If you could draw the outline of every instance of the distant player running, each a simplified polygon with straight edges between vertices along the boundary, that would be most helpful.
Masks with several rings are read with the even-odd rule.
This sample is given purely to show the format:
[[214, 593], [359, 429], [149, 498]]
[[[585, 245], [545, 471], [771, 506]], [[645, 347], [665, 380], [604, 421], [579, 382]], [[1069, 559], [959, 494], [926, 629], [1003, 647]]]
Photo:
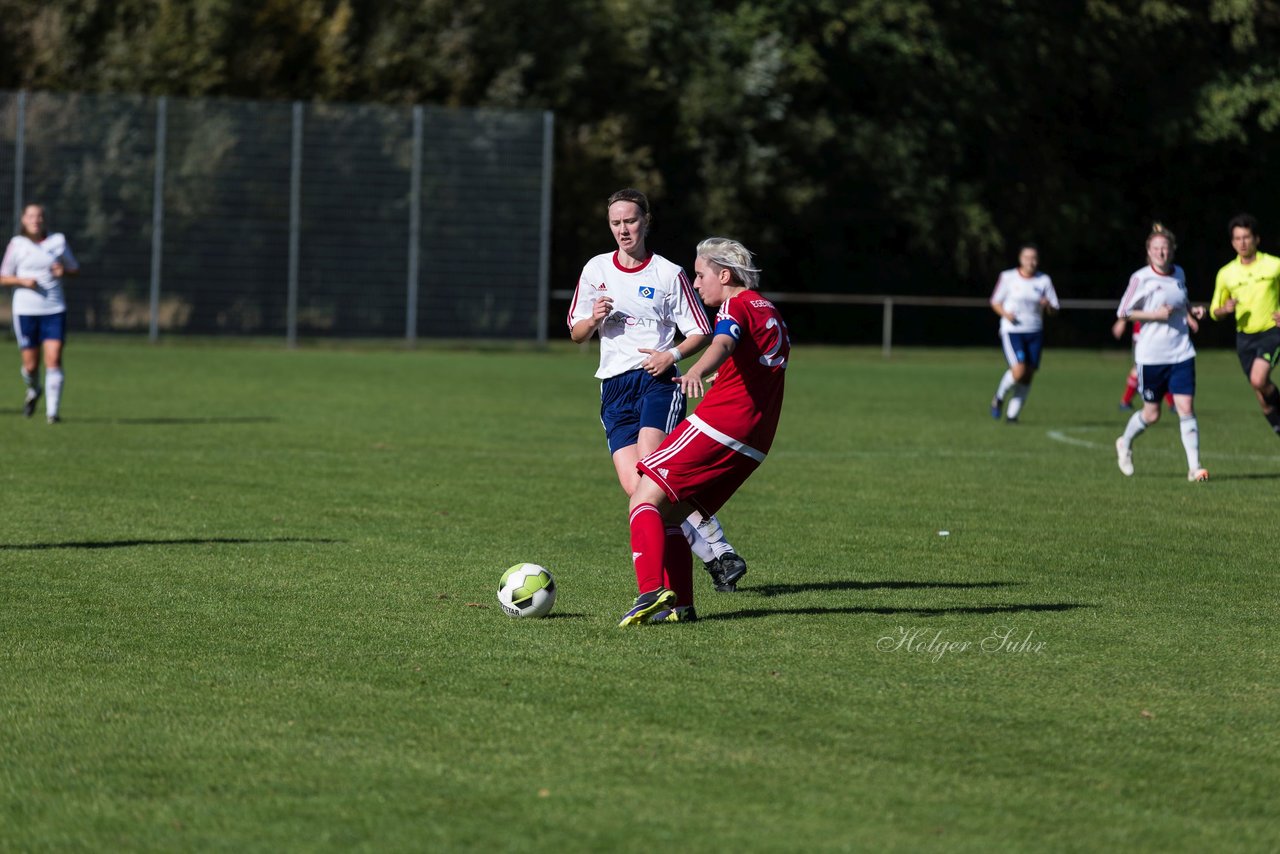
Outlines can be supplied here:
[[640, 594], [620, 621], [621, 626], [696, 620], [693, 598], [692, 556], [678, 525], [692, 510], [705, 516], [716, 513], [763, 461], [774, 440], [783, 401], [784, 379], [791, 348], [786, 326], [775, 306], [757, 293], [759, 271], [754, 265], [751, 253], [739, 242], [723, 238], [707, 238], [697, 246], [694, 286], [707, 306], [718, 306], [712, 342], [703, 356], [676, 382], [689, 398], [700, 398], [711, 375], [717, 377], [705, 401], [654, 450], [639, 462], [639, 482], [631, 497], [629, 522], [634, 569]]
[[60, 422], [60, 405], [64, 379], [62, 359], [66, 325], [66, 305], [63, 289], [63, 278], [78, 275], [80, 268], [63, 234], [46, 232], [44, 206], [31, 203], [24, 208], [21, 217], [21, 232], [12, 238], [0, 263], [0, 283], [16, 287], [13, 299], [13, 316], [14, 328], [21, 354], [21, 371], [26, 387], [23, 412], [28, 417], [33, 416], [41, 391], [38, 366], [43, 355], [46, 375], [45, 391], [47, 422], [52, 425]]
[[1238, 257], [1219, 270], [1209, 311], [1211, 317], [1216, 320], [1235, 314], [1237, 333], [1237, 350], [1241, 366], [1257, 398], [1264, 416], [1275, 433], [1280, 437], [1280, 392], [1270, 379], [1280, 354], [1280, 258], [1257, 251], [1260, 241], [1257, 220], [1247, 214], [1240, 214], [1229, 222], [1230, 239]]
[[[991, 416], [998, 420], [1003, 413], [1008, 423], [1016, 423], [1029, 392], [1035, 373], [1039, 369], [1043, 339], [1043, 313], [1058, 311], [1059, 302], [1050, 277], [1038, 269], [1039, 261], [1038, 248], [1033, 244], [1023, 244], [1018, 251], [1018, 267], [1003, 271], [998, 278], [990, 303], [995, 313], [1001, 317], [999, 332], [1003, 351], [1010, 368], [1002, 376], [991, 404]], [[1006, 411], [1003, 401], [1011, 393]]]
[[1158, 222], [1153, 225], [1146, 242], [1148, 264], [1132, 275], [1117, 312], [1117, 318], [1143, 322], [1141, 335], [1135, 349], [1143, 407], [1131, 416], [1123, 434], [1115, 442], [1119, 468], [1124, 475], [1133, 476], [1132, 442], [1159, 419], [1161, 414], [1160, 400], [1166, 391], [1172, 392], [1187, 460], [1189, 481], [1207, 481], [1210, 474], [1200, 465], [1198, 424], [1194, 411], [1195, 377], [1195, 350], [1190, 340], [1190, 319], [1204, 317], [1205, 308], [1189, 304], [1184, 271], [1172, 262], [1176, 244], [1174, 234]]
[[[647, 248], [651, 217], [647, 198], [637, 189], [623, 189], [611, 195], [606, 203], [608, 222], [618, 250], [593, 257], [583, 268], [567, 318], [571, 339], [581, 344], [598, 332], [600, 339], [600, 364], [595, 376], [601, 380], [601, 418], [619, 482], [629, 496], [639, 481], [635, 463], [656, 448], [685, 416], [687, 402], [680, 386], [672, 382], [679, 374], [677, 362], [705, 347], [712, 330], [704, 310], [682, 268]], [[728, 541], [717, 518], [692, 516], [684, 527], [685, 536], [703, 561], [717, 591], [732, 592], [748, 567]], [[677, 329], [685, 337], [680, 346], [674, 346]]]

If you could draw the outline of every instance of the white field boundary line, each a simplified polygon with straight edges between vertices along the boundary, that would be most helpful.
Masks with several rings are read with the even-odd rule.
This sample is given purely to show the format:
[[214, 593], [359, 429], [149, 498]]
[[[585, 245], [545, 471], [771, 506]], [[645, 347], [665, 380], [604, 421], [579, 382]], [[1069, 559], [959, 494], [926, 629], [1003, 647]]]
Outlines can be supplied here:
[[[1066, 428], [1049, 430], [1046, 434], [1049, 439], [1073, 446], [1086, 448], [1092, 450], [1105, 450], [1114, 454], [1114, 443], [1106, 445], [1068, 435], [1069, 432], [1104, 429], [1096, 427], [1084, 427], [1082, 428]], [[1211, 459], [1229, 459], [1280, 462], [1280, 455], [1249, 454], [1213, 452], [1205, 453], [1202, 448], [1202, 456]], [[1155, 451], [1168, 449], [1151, 448]], [[1180, 444], [1176, 449], [1181, 451]]]

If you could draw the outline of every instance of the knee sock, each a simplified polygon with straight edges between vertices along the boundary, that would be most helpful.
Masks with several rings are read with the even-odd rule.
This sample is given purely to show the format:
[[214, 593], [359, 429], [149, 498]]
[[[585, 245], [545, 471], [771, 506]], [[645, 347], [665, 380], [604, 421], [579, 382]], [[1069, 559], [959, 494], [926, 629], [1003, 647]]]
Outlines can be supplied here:
[[1264, 395], [1264, 404], [1270, 411], [1264, 410], [1264, 416], [1274, 431], [1280, 436], [1280, 389], [1273, 385], [1272, 386], [1269, 394]]
[[665, 525], [659, 512], [654, 504], [642, 503], [633, 509], [630, 516], [631, 545], [638, 589], [640, 593], [646, 593], [664, 586], [664, 555], [666, 540]]
[[1016, 383], [1013, 386], [1012, 398], [1007, 406], [1006, 417], [1011, 420], [1018, 418], [1021, 409], [1029, 393], [1030, 387], [1028, 384]]
[[713, 515], [704, 518], [696, 512], [688, 517], [688, 522], [693, 524], [716, 558], [735, 551], [733, 547], [727, 540], [722, 527], [717, 517]]
[[48, 417], [55, 417], [59, 414], [60, 399], [64, 381], [64, 375], [61, 368], [51, 368], [46, 370], [46, 408]]
[[1006, 370], [999, 383], [995, 396], [997, 400], [1004, 400], [1010, 390], [1014, 385], [1014, 380], [1011, 370]]
[[39, 373], [38, 367], [35, 372], [29, 372], [23, 367], [21, 374], [25, 384], [28, 389], [35, 390], [39, 390], [39, 381], [38, 377]]
[[703, 536], [696, 525], [696, 520], [701, 517], [697, 514], [693, 514], [681, 524], [681, 530], [688, 545], [703, 563], [712, 561], [716, 556], [712, 547]]
[[676, 592], [676, 604], [680, 606], [693, 605], [692, 554], [680, 527], [672, 526], [665, 529], [664, 572], [664, 586]]
[[1127, 424], [1122, 437], [1127, 444], [1131, 444], [1139, 435], [1147, 429], [1148, 425], [1142, 417], [1142, 410], [1140, 409], [1132, 415]]
[[1122, 404], [1130, 405], [1138, 389], [1138, 380], [1135, 374], [1130, 374], [1127, 378], [1125, 391], [1122, 397]]
[[1180, 422], [1181, 436], [1187, 458], [1189, 471], [1197, 471], [1200, 467], [1198, 427], [1197, 417], [1193, 414], [1180, 416]]

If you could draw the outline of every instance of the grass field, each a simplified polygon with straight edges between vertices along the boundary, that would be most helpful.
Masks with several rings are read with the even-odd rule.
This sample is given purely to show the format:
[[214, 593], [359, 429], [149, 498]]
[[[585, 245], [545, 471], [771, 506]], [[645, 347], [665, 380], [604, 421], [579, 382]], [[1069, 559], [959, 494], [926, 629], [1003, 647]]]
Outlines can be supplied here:
[[[1230, 352], [1201, 354], [1197, 404], [1208, 483], [1188, 483], [1175, 419], [1165, 419], [1135, 444], [1136, 477], [1120, 476], [1111, 446], [1125, 419], [1116, 410], [1126, 354], [1050, 351], [1019, 426], [992, 422], [986, 405], [1003, 366], [998, 351], [901, 351], [888, 363], [871, 351], [796, 347], [781, 431], [769, 460], [721, 515], [751, 570], [738, 594], [716, 594], [699, 573], [699, 624], [624, 630], [615, 625], [634, 593], [624, 508], [596, 419], [595, 356], [565, 347], [548, 353], [302, 349], [147, 344], [76, 339], [68, 349], [63, 425], [22, 419], [15, 353], [0, 418], [6, 457], [0, 503], [0, 850], [527, 850], [1262, 851], [1280, 848], [1280, 661], [1275, 640], [1278, 579], [1275, 538], [1280, 453]], [[501, 570], [523, 560], [549, 566], [560, 584], [555, 614], [537, 622], [505, 618], [493, 597]]]

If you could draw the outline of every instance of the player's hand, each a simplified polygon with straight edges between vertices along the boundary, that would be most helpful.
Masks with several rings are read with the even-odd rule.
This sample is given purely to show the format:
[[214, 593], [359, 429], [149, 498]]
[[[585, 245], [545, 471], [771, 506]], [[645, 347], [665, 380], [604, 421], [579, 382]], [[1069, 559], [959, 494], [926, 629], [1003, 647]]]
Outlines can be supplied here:
[[673, 381], [679, 384], [686, 397], [690, 399], [697, 399], [703, 396], [705, 389], [702, 374], [691, 368], [689, 372], [680, 376], [673, 378]]
[[65, 267], [60, 261], [54, 261], [50, 267], [51, 274], [56, 278], [61, 278], [65, 272]]
[[592, 318], [597, 324], [603, 321], [612, 311], [613, 302], [611, 297], [606, 296], [596, 298], [593, 305]]
[[1118, 319], [1112, 324], [1111, 332], [1114, 338], [1118, 340], [1123, 337], [1127, 323], [1126, 319]]
[[22, 286], [29, 289], [36, 290], [38, 289], [38, 280], [35, 278], [30, 278], [25, 280], [24, 284]]
[[1234, 297], [1226, 300], [1220, 308], [1219, 311], [1224, 314], [1234, 313], [1238, 301]]
[[640, 352], [648, 355], [641, 365], [641, 368], [651, 375], [656, 377], [661, 375], [671, 368], [675, 363], [675, 354], [669, 350], [657, 350], [645, 348], [638, 348]]
[[1164, 305], [1154, 309], [1151, 312], [1154, 320], [1159, 321], [1167, 321], [1172, 315], [1172, 307], [1168, 305]]
[[1189, 314], [1194, 320], [1202, 319], [1206, 313], [1205, 307], [1201, 305], [1194, 305], [1189, 308]]
[[1194, 316], [1188, 315], [1187, 321], [1190, 332], [1195, 333], [1199, 332], [1199, 324]]

